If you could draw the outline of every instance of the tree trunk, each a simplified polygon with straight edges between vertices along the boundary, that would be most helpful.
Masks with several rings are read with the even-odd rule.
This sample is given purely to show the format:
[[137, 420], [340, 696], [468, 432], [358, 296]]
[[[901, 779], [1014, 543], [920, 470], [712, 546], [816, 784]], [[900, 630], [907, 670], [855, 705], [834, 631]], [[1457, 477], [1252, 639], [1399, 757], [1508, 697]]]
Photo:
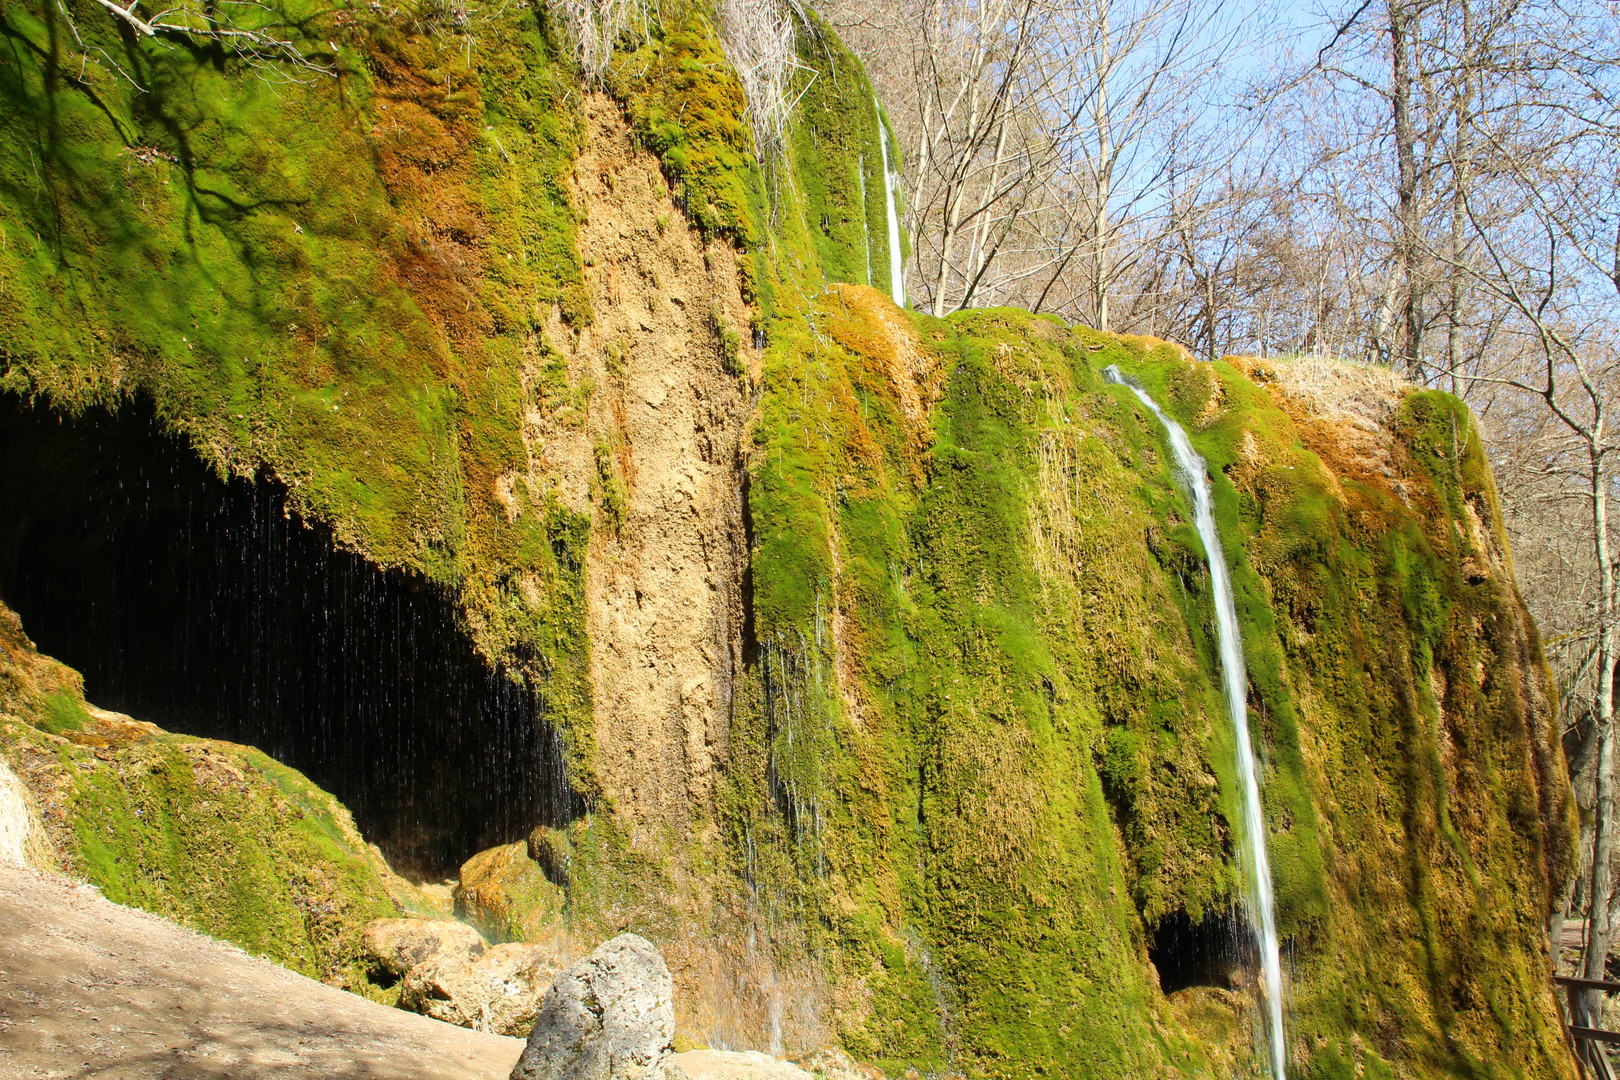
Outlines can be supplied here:
[[1411, 119], [1413, 79], [1411, 59], [1413, 15], [1405, 3], [1391, 3], [1389, 11], [1392, 64], [1391, 101], [1398, 175], [1398, 253], [1407, 288], [1404, 310], [1402, 358], [1409, 373], [1419, 383], [1425, 382], [1422, 357], [1423, 315], [1424, 298], [1419, 261], [1419, 239], [1420, 221], [1417, 191], [1416, 142]]
[[1472, 112], [1475, 79], [1471, 6], [1467, 0], [1460, 4], [1462, 27], [1463, 53], [1461, 69], [1454, 78], [1454, 142], [1452, 158], [1452, 192], [1449, 281], [1449, 295], [1447, 301], [1447, 365], [1452, 393], [1461, 395], [1462, 389], [1459, 372], [1462, 362], [1461, 328], [1466, 276], [1464, 261], [1467, 249], [1466, 236], [1466, 200], [1472, 179], [1471, 170], [1473, 149]]
[[[1590, 444], [1590, 492], [1592, 500], [1595, 553], [1600, 575], [1598, 687], [1593, 712], [1597, 741], [1593, 810], [1593, 855], [1588, 887], [1587, 940], [1580, 977], [1603, 981], [1612, 931], [1610, 908], [1614, 814], [1613, 765], [1614, 753], [1613, 702], [1617, 638], [1615, 625], [1614, 578], [1607, 533], [1607, 493], [1603, 451], [1594, 438]], [[1587, 1026], [1599, 1027], [1603, 995], [1599, 990], [1580, 993], [1574, 1022]], [[1594, 436], [1601, 437], [1601, 419], [1595, 426]], [[1601, 1048], [1591, 1047], [1592, 1055], [1603, 1054]]]
[[1111, 195], [1112, 163], [1113, 146], [1111, 136], [1108, 95], [1108, 75], [1110, 71], [1109, 29], [1106, 4], [1100, 16], [1096, 65], [1101, 80], [1096, 90], [1093, 115], [1097, 130], [1098, 154], [1094, 174], [1097, 182], [1094, 195], [1091, 297], [1096, 318], [1096, 330], [1109, 331], [1108, 276], [1108, 202]]

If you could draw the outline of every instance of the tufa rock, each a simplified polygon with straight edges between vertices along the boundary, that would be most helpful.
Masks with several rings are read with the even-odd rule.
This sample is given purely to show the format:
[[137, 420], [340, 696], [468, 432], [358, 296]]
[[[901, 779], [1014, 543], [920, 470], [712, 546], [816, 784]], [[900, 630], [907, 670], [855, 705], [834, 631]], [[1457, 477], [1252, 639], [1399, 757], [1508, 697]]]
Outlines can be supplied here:
[[565, 893], [547, 878], [540, 865], [529, 856], [527, 845], [523, 840], [477, 853], [462, 865], [453, 896], [455, 914], [477, 927], [492, 941], [529, 941], [545, 939], [562, 916], [565, 906]]
[[512, 943], [493, 946], [472, 959], [461, 956], [443, 956], [409, 969], [402, 986], [399, 1007], [456, 1025], [508, 1036], [527, 1036], [532, 1028], [544, 996], [562, 966], [554, 952], [540, 945]]
[[858, 1062], [841, 1048], [835, 1045], [828, 1045], [818, 1050], [807, 1060], [801, 1060], [801, 1066], [822, 1080], [885, 1080], [885, 1074], [875, 1067]]
[[512, 1080], [636, 1080], [653, 1075], [671, 1049], [674, 1032], [673, 981], [664, 960], [655, 946], [636, 934], [624, 933], [607, 942], [556, 979], [545, 996], [527, 1046], [511, 1075]]
[[24, 866], [29, 864], [28, 854], [32, 844], [34, 815], [28, 791], [5, 762], [0, 759], [0, 865]]
[[812, 1074], [792, 1064], [757, 1051], [743, 1052], [703, 1049], [673, 1055], [664, 1063], [662, 1080], [815, 1080]]
[[538, 864], [545, 877], [556, 886], [564, 889], [568, 888], [572, 849], [572, 843], [564, 831], [546, 826], [538, 826], [527, 837], [527, 852], [531, 860]]
[[362, 934], [362, 947], [375, 968], [396, 978], [403, 976], [413, 968], [444, 957], [465, 962], [478, 958], [485, 950], [485, 942], [476, 930], [462, 923], [444, 920], [387, 918], [374, 920], [366, 925]]

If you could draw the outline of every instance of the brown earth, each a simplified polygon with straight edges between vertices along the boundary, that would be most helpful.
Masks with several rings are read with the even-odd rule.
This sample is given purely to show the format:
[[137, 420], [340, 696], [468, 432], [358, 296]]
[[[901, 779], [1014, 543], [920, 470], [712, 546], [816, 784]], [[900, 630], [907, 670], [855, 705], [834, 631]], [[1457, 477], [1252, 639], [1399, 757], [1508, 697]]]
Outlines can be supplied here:
[[93, 889], [44, 872], [0, 866], [0, 1076], [9, 1080], [54, 1077], [184, 1080], [505, 1080], [522, 1049], [522, 1040], [478, 1033], [386, 1007], [311, 980], [158, 917], [110, 902]]
[[655, 850], [704, 826], [719, 766], [726, 760], [730, 695], [740, 655], [744, 542], [741, 444], [751, 407], [745, 373], [758, 365], [735, 250], [697, 234], [673, 202], [656, 158], [635, 145], [619, 104], [593, 93], [583, 103], [589, 134], [573, 172], [576, 195], [587, 212], [578, 233], [595, 320], [575, 333], [554, 321], [546, 340], [566, 358], [569, 382], [586, 400], [531, 414], [526, 432], [532, 463], [529, 484], [537, 491], [554, 484], [565, 504], [594, 513], [587, 593], [596, 756], [592, 768], [625, 827]]

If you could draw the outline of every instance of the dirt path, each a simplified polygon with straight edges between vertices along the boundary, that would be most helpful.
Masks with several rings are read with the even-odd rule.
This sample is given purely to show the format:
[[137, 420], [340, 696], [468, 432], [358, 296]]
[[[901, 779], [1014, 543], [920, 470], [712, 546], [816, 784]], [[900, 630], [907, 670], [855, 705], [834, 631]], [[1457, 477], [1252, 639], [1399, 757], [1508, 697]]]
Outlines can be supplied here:
[[316, 982], [157, 917], [112, 903], [91, 888], [30, 870], [0, 865], [0, 1080], [53, 1077], [185, 1080], [505, 1080], [522, 1049], [521, 1040], [473, 1032], [376, 1004]]

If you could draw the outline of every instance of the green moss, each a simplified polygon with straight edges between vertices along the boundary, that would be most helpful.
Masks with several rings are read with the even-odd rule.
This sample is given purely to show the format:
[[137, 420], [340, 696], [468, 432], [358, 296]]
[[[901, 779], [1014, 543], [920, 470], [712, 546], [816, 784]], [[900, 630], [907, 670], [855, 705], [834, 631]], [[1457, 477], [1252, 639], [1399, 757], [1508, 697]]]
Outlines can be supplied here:
[[608, 78], [608, 88], [624, 102], [637, 138], [661, 159], [677, 205], [704, 235], [725, 237], [745, 253], [759, 247], [766, 203], [764, 182], [748, 128], [742, 85], [725, 58], [708, 16], [699, 3], [677, 3], [664, 8], [650, 24], [648, 38], [636, 48], [616, 54]]
[[[1128, 393], [1096, 378], [1111, 362], [1134, 372], [1192, 433], [1211, 470], [1218, 520], [1237, 594], [1280, 922], [1295, 960], [1289, 1032], [1301, 1075], [1474, 1075], [1524, 1037], [1537, 1075], [1560, 1075], [1550, 997], [1533, 976], [1544, 874], [1528, 739], [1523, 713], [1448, 671], [1511, 660], [1525, 626], [1506, 592], [1467, 583], [1457, 539], [1465, 504], [1489, 521], [1488, 475], [1446, 403], [1404, 398], [1399, 436], [1434, 492], [1365, 492], [1321, 457], [1336, 451], [1316, 429], [1302, 434], [1272, 394], [1229, 365], [1194, 365], [1171, 345], [1068, 329], [1010, 310], [911, 321], [937, 375], [914, 374], [918, 396], [939, 393], [922, 431], [904, 404], [897, 348], [873, 320], [875, 294], [834, 290], [805, 316], [771, 323], [750, 492], [759, 664], [732, 722], [737, 767], [721, 811], [752, 887], [807, 922], [805, 945], [862, 986], [866, 1007], [837, 1017], [843, 1044], [896, 1070], [965, 1067], [975, 1075], [1211, 1073], [1237, 1067], [1222, 1055], [1251, 1027], [1225, 998], [1163, 999], [1141, 954], [1154, 926], [1178, 910], [1196, 921], [1239, 897], [1235, 838], [1242, 828], [1203, 552], [1159, 426]], [[1454, 737], [1504, 753], [1466, 790], [1471, 766], [1441, 748]], [[1486, 944], [1464, 926], [1499, 926]]]
[[[515, 522], [495, 499], [498, 479], [528, 469], [521, 433], [531, 356], [547, 352], [536, 329], [554, 306], [575, 327], [590, 321], [567, 181], [582, 130], [572, 67], [558, 61], [550, 28], [528, 8], [500, 8], [455, 26], [410, 12], [309, 7], [292, 0], [279, 16], [311, 51], [333, 55], [338, 76], [287, 81], [226, 56], [147, 42], [125, 47], [112, 20], [88, 3], [69, 8], [92, 53], [83, 66], [57, 5], [9, 4], [0, 11], [0, 388], [47, 397], [66, 411], [143, 394], [219, 468], [254, 474], [263, 464], [290, 486], [295, 507], [380, 563], [409, 566], [462, 590], [483, 650], [529, 681], [563, 680], [553, 695], [559, 726], [588, 726], [588, 707], [557, 629], [525, 610], [518, 581], [557, 583], [545, 606], [567, 610], [578, 591], [553, 554], [585, 539], [539, 504]], [[118, 56], [127, 80], [97, 57]]]
[[818, 16], [796, 36], [800, 70], [792, 92], [798, 102], [792, 127], [792, 191], [801, 201], [815, 255], [827, 280], [871, 285], [889, 291], [889, 265], [885, 188], [879, 139], [886, 135], [875, 99], [861, 65]]
[[[86, 0], [73, 0], [77, 24], [128, 65], [141, 91], [96, 64], [79, 77], [58, 8], [37, 3], [0, 7], [0, 386], [71, 408], [143, 394], [223, 470], [270, 465], [305, 511], [380, 562], [409, 565], [460, 589], [481, 647], [542, 689], [591, 812], [569, 826], [566, 890], [513, 845], [487, 875], [503, 936], [558, 918], [583, 934], [632, 926], [660, 936], [767, 926], [762, 951], [831, 985], [827, 1020], [847, 1048], [890, 1069], [979, 1075], [1224, 1075], [1250, 1068], [1248, 1001], [1208, 989], [1166, 999], [1145, 954], [1163, 920], [1229, 909], [1240, 891], [1233, 739], [1220, 693], [1204, 552], [1153, 417], [1097, 376], [1107, 363], [1131, 370], [1189, 431], [1206, 460], [1237, 597], [1281, 924], [1293, 956], [1289, 1031], [1299, 1075], [1492, 1076], [1511, 1060], [1523, 1076], [1560, 1076], [1557, 1028], [1539, 957], [1541, 908], [1568, 859], [1568, 807], [1535, 709], [1536, 647], [1512, 588], [1482, 445], [1461, 404], [1439, 393], [1401, 395], [1386, 451], [1399, 480], [1365, 468], [1342, 436], [1259, 382], [1259, 368], [1194, 364], [1177, 348], [999, 309], [930, 320], [889, 307], [880, 139], [893, 139], [858, 65], [820, 22], [800, 29], [799, 116], [763, 165], [705, 5], [664, 4], [605, 80], [703, 236], [737, 246], [764, 341], [748, 482], [750, 619], [714, 807], [693, 807], [693, 835], [638, 835], [597, 784], [585, 596], [591, 517], [526, 484], [525, 413], [581, 431], [593, 389], [539, 333], [554, 310], [572, 331], [591, 323], [567, 181], [581, 134], [576, 81], [543, 17], [509, 7], [460, 27], [412, 13], [288, 9], [301, 34], [336, 51], [341, 78], [273, 86], [232, 60], [122, 41]], [[33, 724], [10, 737], [36, 770], [62, 769], [70, 855], [107, 889], [326, 977], [348, 979], [357, 922], [384, 907], [378, 871], [340, 811], [299, 777], [243, 749], [153, 735], [96, 755], [79, 698], [9, 689]], [[626, 524], [622, 445], [595, 443], [592, 503], [612, 532]], [[742, 378], [740, 329], [711, 316], [717, 358]], [[670, 900], [702, 881], [702, 917]], [[623, 379], [623, 343], [608, 344], [607, 377]]]
[[71, 731], [81, 730], [90, 718], [81, 699], [71, 690], [64, 689], [53, 692], [46, 700], [43, 715], [35, 725], [52, 734], [61, 735]]

